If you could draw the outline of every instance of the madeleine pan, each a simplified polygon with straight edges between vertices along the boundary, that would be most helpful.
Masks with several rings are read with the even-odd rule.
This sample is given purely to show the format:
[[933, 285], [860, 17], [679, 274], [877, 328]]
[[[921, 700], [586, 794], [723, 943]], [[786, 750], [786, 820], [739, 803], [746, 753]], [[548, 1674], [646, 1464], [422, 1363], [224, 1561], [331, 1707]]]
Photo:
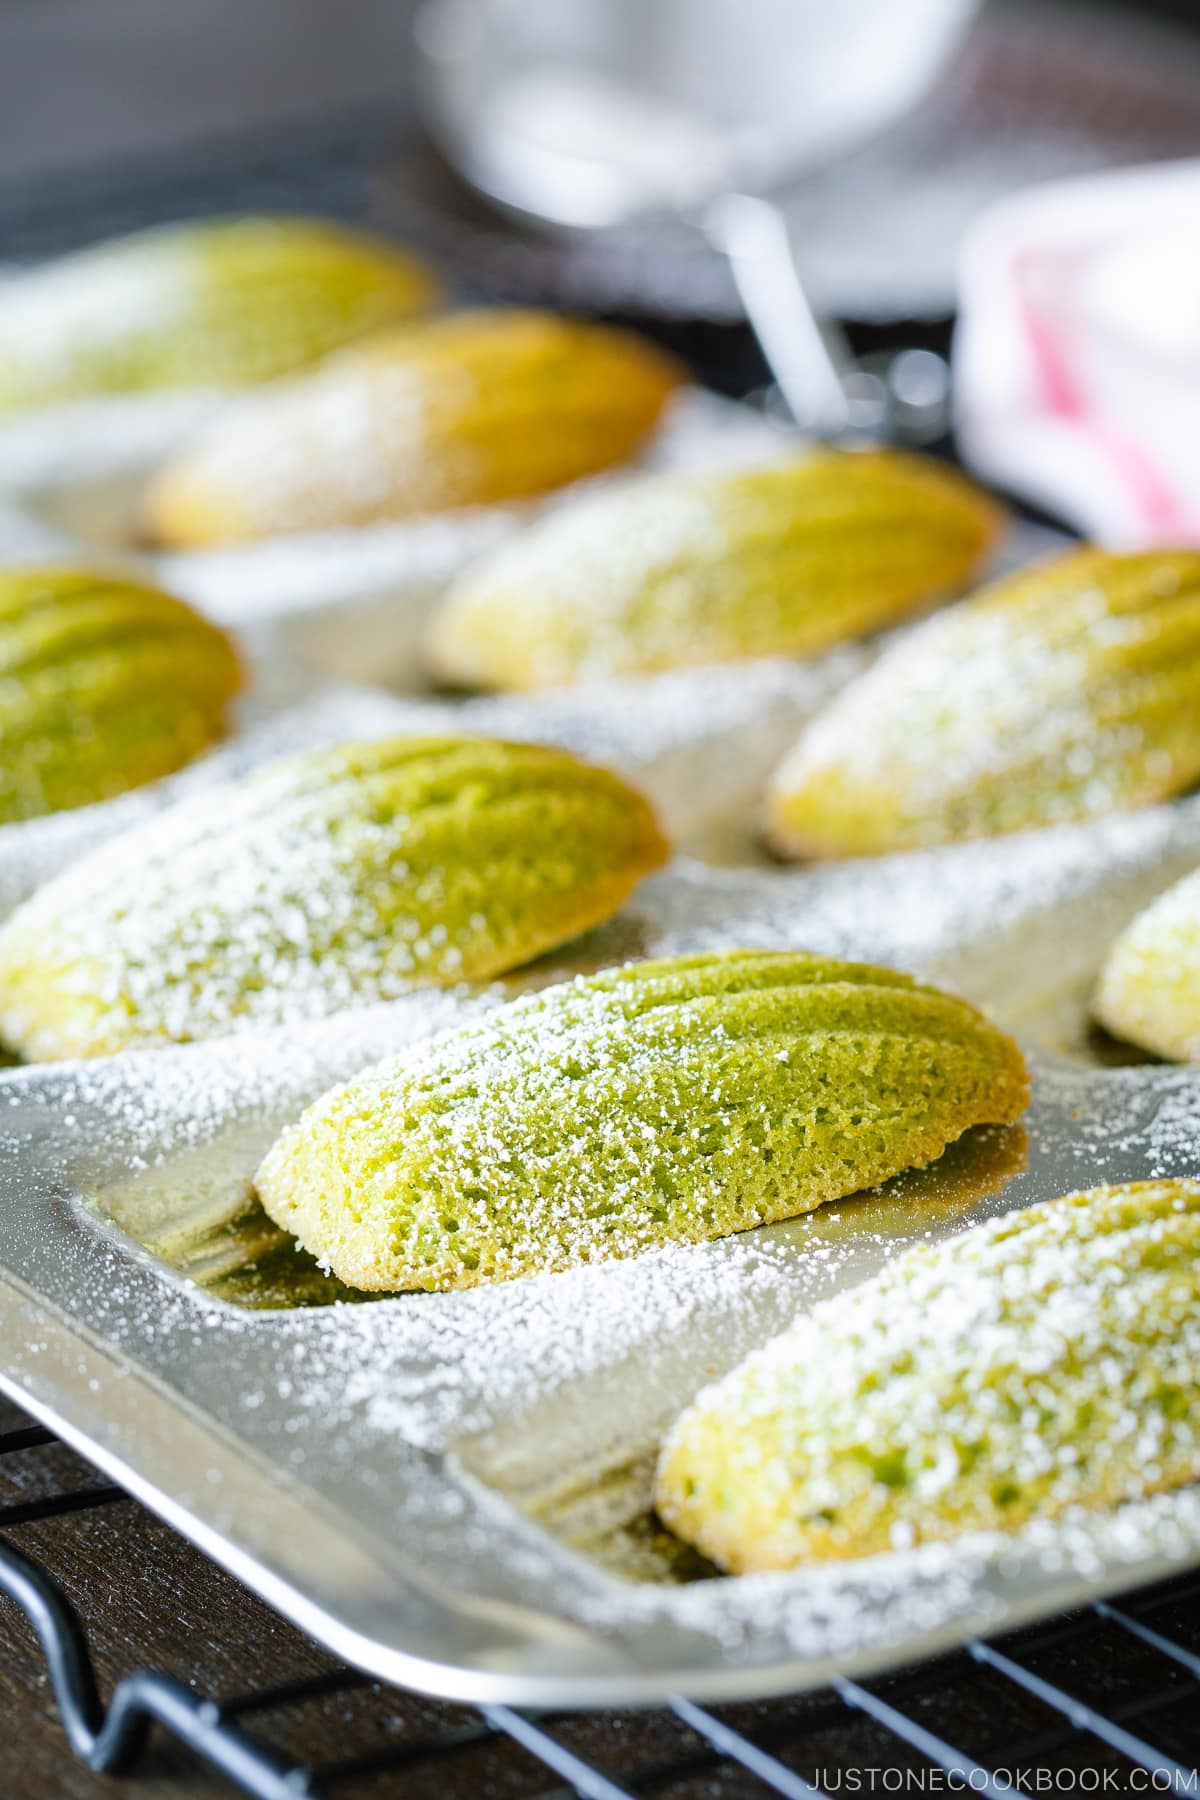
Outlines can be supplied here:
[[[503, 513], [147, 563], [129, 529], [141, 473], [205, 412], [204, 395], [51, 414], [0, 433], [0, 557], [112, 557], [154, 572], [239, 633], [255, 676], [244, 729], [194, 769], [108, 806], [0, 831], [0, 912], [84, 850], [184, 789], [281, 751], [342, 736], [458, 728], [549, 739], [618, 764], [650, 790], [680, 846], [704, 854], [653, 879], [617, 920], [522, 976], [478, 994], [425, 995], [294, 1030], [88, 1064], [11, 1070], [0, 1076], [0, 1385], [336, 1653], [390, 1680], [461, 1699], [552, 1705], [760, 1695], [905, 1661], [1200, 1561], [1200, 1492], [1190, 1489], [1110, 1514], [800, 1573], [722, 1580], [677, 1552], [649, 1515], [649, 1474], [660, 1431], [699, 1386], [825, 1294], [868, 1275], [914, 1238], [947, 1235], [988, 1214], [1103, 1181], [1198, 1173], [1200, 1074], [1161, 1067], [1102, 1066], [1115, 1053], [1087, 1025], [1086, 993], [1106, 947], [1134, 910], [1200, 858], [1200, 800], [992, 844], [794, 873], [758, 868], [752, 823], [763, 778], [818, 703], [872, 654], [852, 647], [805, 667], [769, 662], [519, 699], [453, 701], [428, 691], [414, 656], [422, 625], [445, 580], [520, 521]], [[796, 1221], [723, 1241], [470, 1292], [355, 1301], [293, 1248], [256, 1207], [249, 1177], [277, 1129], [332, 1080], [525, 984], [634, 956], [724, 944], [794, 945], [898, 963], [956, 986], [1022, 1035], [1035, 1068], [1034, 1106], [1021, 1127], [971, 1133], [929, 1169]], [[770, 454], [778, 442], [751, 413], [691, 395], [654, 452], [666, 464]], [[1018, 563], [1056, 540], [1022, 527], [1002, 559]]]
[[[649, 1515], [649, 1473], [661, 1429], [699, 1387], [820, 1297], [866, 1276], [913, 1239], [948, 1236], [980, 1217], [1100, 1182], [1199, 1172], [1200, 1076], [1185, 1068], [1102, 1066], [1089, 1041], [1082, 994], [1111, 934], [1144, 899], [1200, 856], [1200, 801], [1104, 823], [863, 865], [793, 873], [719, 871], [683, 861], [649, 882], [619, 919], [519, 978], [478, 993], [432, 993], [292, 1030], [98, 1062], [11, 1071], [0, 1079], [4, 1156], [0, 1174], [0, 1385], [336, 1653], [390, 1680], [456, 1698], [552, 1706], [767, 1694], [910, 1660], [980, 1632], [993, 1633], [1200, 1560], [1200, 1491], [1193, 1488], [1106, 1513], [790, 1574], [721, 1579], [678, 1553]], [[459, 1293], [355, 1300], [292, 1246], [256, 1206], [250, 1175], [274, 1132], [329, 1082], [526, 984], [630, 956], [736, 943], [799, 945], [882, 959], [938, 975], [1020, 1027], [1034, 1067], [1034, 1104], [1021, 1126], [971, 1132], [929, 1169], [803, 1218], [714, 1243]]]

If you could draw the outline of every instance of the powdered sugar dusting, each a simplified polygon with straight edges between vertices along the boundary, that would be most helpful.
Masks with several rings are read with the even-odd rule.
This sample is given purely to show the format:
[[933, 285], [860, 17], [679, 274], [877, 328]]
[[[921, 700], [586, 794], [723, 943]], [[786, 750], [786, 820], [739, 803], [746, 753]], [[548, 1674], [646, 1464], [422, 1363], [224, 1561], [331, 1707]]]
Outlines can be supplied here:
[[1093, 551], [1070, 554], [929, 619], [899, 641], [813, 724], [776, 778], [774, 796], [781, 839], [813, 844], [831, 854], [907, 848], [1104, 814], [1188, 788], [1200, 767], [1200, 750], [1191, 738], [1188, 684], [1200, 649], [1200, 636], [1191, 620], [1200, 574], [1200, 557], [1164, 550], [1156, 557], [1108, 560]]
[[990, 1223], [949, 1244], [909, 1252], [875, 1280], [817, 1308], [698, 1400], [669, 1432], [660, 1469], [659, 1500], [668, 1522], [728, 1568], [759, 1568], [863, 1554], [956, 1535], [964, 1529], [1015, 1530], [1029, 1518], [1116, 1502], [1200, 1479], [1200, 1418], [1191, 1407], [1200, 1342], [1196, 1265], [1200, 1242], [1200, 1183], [1168, 1182], [1109, 1188]]
[[316, 748], [348, 736], [407, 729], [404, 706], [375, 691], [328, 686], [316, 694], [292, 670], [280, 669], [276, 692], [255, 694], [242, 709], [242, 731], [174, 776], [92, 806], [0, 827], [0, 919], [69, 864], [158, 813], [214, 785], [239, 776], [269, 759], [305, 748]]
[[[907, 1236], [889, 1236], [887, 1211], [876, 1210], [865, 1229], [830, 1218], [495, 1288], [273, 1314], [238, 1313], [73, 1236], [56, 1258], [43, 1229], [36, 1252], [49, 1290], [66, 1281], [93, 1328], [153, 1368], [231, 1431], [403, 1558], [417, 1545], [424, 1569], [447, 1591], [512, 1597], [634, 1644], [651, 1627], [679, 1633], [727, 1672], [780, 1660], [892, 1656], [933, 1635], [1004, 1622], [1099, 1583], [1195, 1554], [1200, 1544], [1200, 1500], [1194, 1492], [1029, 1527], [1018, 1537], [976, 1532], [951, 1544], [896, 1551], [839, 1569], [675, 1588], [631, 1586], [560, 1543], [585, 1541], [598, 1516], [615, 1529], [611, 1503], [595, 1504], [621, 1469], [634, 1471], [616, 1490], [621, 1520], [647, 1503], [644, 1465], [667, 1422], [699, 1386], [815, 1301], [873, 1273]], [[198, 1172], [224, 1170], [230, 1206], [273, 1128], [330, 1080], [455, 1016], [461, 1000], [437, 996], [438, 1018], [393, 1007], [271, 1038], [7, 1078], [8, 1148], [20, 1155], [38, 1114], [56, 1123], [59, 1164], [74, 1185], [157, 1183], [159, 1208], [195, 1206]], [[971, 1218], [1102, 1179], [1126, 1179], [1200, 1141], [1200, 1099], [1184, 1073], [1132, 1071], [1101, 1075], [1039, 1065], [1026, 1171], [943, 1212], [920, 1203], [907, 1216], [909, 1233], [942, 1237]], [[552, 1528], [521, 1524], [513, 1502]]]
[[[84, 1384], [63, 1391], [78, 1424], [363, 1635], [359, 1643], [464, 1656], [462, 1632], [440, 1644], [431, 1595], [496, 1601], [506, 1619], [536, 1618], [546, 1631], [502, 1644], [505, 1667], [539, 1668], [544, 1695], [566, 1667], [636, 1669], [627, 1689], [644, 1699], [688, 1682], [745, 1691], [899, 1657], [996, 1626], [1200, 1554], [1197, 1490], [1032, 1525], [1015, 1537], [976, 1532], [952, 1544], [901, 1549], [847, 1567], [670, 1588], [605, 1573], [606, 1544], [643, 1513], [663, 1427], [695, 1391], [808, 1307], [875, 1272], [902, 1243], [944, 1237], [972, 1219], [1102, 1181], [1199, 1174], [1200, 1104], [1193, 1074], [1173, 1069], [1100, 1072], [1039, 1059], [1027, 1141], [985, 1145], [965, 1176], [703, 1246], [455, 1294], [268, 1312], [237, 1309], [169, 1273], [171, 1265], [207, 1279], [231, 1243], [234, 1255], [276, 1257], [283, 1290], [311, 1272], [255, 1211], [250, 1174], [277, 1133], [329, 1085], [505, 998], [503, 992], [422, 995], [213, 1045], [0, 1077], [4, 1262], [28, 1290], [113, 1350], [98, 1401]], [[259, 669], [280, 668], [273, 718], [159, 790], [0, 834], [0, 905], [10, 905], [69, 857], [213, 773], [335, 737], [446, 728], [545, 737], [636, 771], [673, 819], [708, 850], [714, 832], [744, 859], [764, 768], [857, 657], [820, 669], [757, 665], [534, 700], [448, 704], [415, 690], [413, 647], [440, 581], [513, 522], [499, 513], [415, 536], [406, 527], [170, 562], [170, 579], [251, 635]], [[1010, 1017], [1017, 990], [1057, 977], [1067, 949], [1091, 968], [1130, 909], [1200, 857], [1196, 803], [868, 866], [719, 872], [681, 863], [645, 886], [611, 930], [571, 948], [565, 967], [734, 943], [797, 946], [937, 970]], [[0, 485], [64, 501], [56, 532], [28, 509], [6, 539], [12, 556], [60, 554], [69, 488], [122, 470], [137, 475], [182, 440], [212, 405], [212, 396], [114, 402], [0, 429]], [[402, 702], [361, 690], [317, 698], [310, 671], [340, 638], [381, 670], [379, 619], [403, 611], [386, 672], [410, 688]], [[257, 1524], [273, 1506], [246, 1507], [246, 1468], [268, 1466], [277, 1480], [276, 1501], [336, 1522], [336, 1554], [319, 1556], [303, 1532], [263, 1549]], [[207, 1469], [192, 1489], [150, 1451], [170, 1440], [179, 1395], [193, 1420], [213, 1425]], [[720, 407], [655, 453], [725, 462], [746, 415]], [[5, 1358], [14, 1381], [46, 1392], [49, 1333], [36, 1328]], [[121, 1445], [104, 1381], [139, 1384], [137, 1430]], [[774, 454], [755, 422], [736, 455]], [[100, 1196], [99, 1223], [62, 1195]], [[349, 1559], [369, 1545], [373, 1580]]]

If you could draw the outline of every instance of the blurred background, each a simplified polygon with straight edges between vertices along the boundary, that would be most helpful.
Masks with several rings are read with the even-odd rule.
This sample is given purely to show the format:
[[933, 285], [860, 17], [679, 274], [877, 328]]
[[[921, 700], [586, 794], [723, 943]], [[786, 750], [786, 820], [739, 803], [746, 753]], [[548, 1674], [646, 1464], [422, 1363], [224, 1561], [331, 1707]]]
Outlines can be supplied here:
[[[732, 0], [485, 0], [502, 42], [489, 70], [513, 81], [485, 92], [456, 67], [436, 92], [429, 77], [479, 48], [461, 22], [478, 0], [442, 0], [423, 66], [413, 47], [413, 0], [0, 0], [0, 263], [35, 259], [164, 219], [241, 210], [301, 210], [367, 222], [431, 255], [460, 294], [542, 302], [639, 322], [688, 357], [703, 377], [728, 392], [747, 393], [769, 380], [728, 260], [697, 225], [696, 195], [671, 188], [681, 170], [695, 176], [710, 146], [691, 129], [706, 107], [761, 128], [736, 170], [738, 186], [767, 184], [779, 199], [805, 289], [822, 319], [844, 322], [853, 354], [878, 359], [900, 348], [948, 352], [952, 317], [961, 306], [963, 237], [1007, 198], [1058, 180], [1200, 156], [1200, 12], [1194, 0], [982, 0], [755, 0], [751, 7]], [[550, 197], [544, 141], [568, 129], [609, 159], [648, 123], [624, 95], [524, 78], [569, 49], [605, 76], [623, 58], [653, 99], [665, 81], [695, 109], [640, 143], [662, 177], [654, 204], [596, 231], [554, 231], [484, 200], [462, 176], [484, 170], [493, 191], [534, 170], [534, 191]], [[1200, 249], [1165, 265], [1177, 329], [1195, 315], [1195, 398], [1200, 407]], [[1132, 294], [1126, 269], [1121, 303], [1144, 340], [1161, 337], [1163, 295]], [[1178, 200], [1166, 236], [1200, 246], [1200, 187]], [[976, 457], [993, 480], [1010, 488], [1030, 454], [1023, 440], [1014, 452]], [[1060, 514], [1072, 512], [1054, 480], [1028, 482], [1026, 497]], [[733, 17], [735, 53], [711, 35]], [[1161, 243], [1148, 260], [1164, 271]]]
[[[411, 31], [414, 0], [21, 0], [0, 0], [0, 257], [39, 254], [123, 225], [119, 190], [132, 183], [124, 209], [145, 216], [157, 208], [276, 203], [383, 214], [439, 240], [469, 271], [527, 282], [571, 279], [563, 253], [503, 256], [515, 236], [470, 211], [466, 198], [415, 153], [416, 115]], [[978, 206], [1014, 185], [1113, 161], [1186, 154], [1200, 148], [1200, 10], [1194, 0], [1132, 0], [1124, 6], [1076, 0], [987, 0], [930, 96], [886, 138], [795, 184], [793, 215], [808, 239], [812, 279], [848, 310], [878, 307], [920, 310], [946, 294], [947, 245]], [[584, 264], [602, 302], [637, 298], [637, 281], [652, 287], [645, 303], [720, 315], [733, 305], [720, 274], [687, 286], [667, 269], [619, 265], [607, 253]], [[801, 34], [780, 48], [780, 78], [796, 83], [798, 111], [804, 107]], [[845, 7], [799, 1], [793, 13], [811, 15], [826, 34]], [[876, 0], [879, 23], [906, 15], [898, 0]], [[362, 186], [368, 169], [391, 177], [391, 192]], [[587, 9], [584, 0], [561, 0], [560, 16]], [[290, 177], [282, 166], [289, 151], [297, 159]], [[329, 162], [319, 165], [323, 133]]]

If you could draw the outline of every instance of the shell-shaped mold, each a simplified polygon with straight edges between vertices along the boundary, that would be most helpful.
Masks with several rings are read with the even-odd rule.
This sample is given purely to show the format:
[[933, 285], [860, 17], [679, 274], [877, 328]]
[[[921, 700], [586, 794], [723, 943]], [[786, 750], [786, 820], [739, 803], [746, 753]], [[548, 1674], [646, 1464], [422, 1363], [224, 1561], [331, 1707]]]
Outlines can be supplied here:
[[682, 373], [667, 356], [633, 335], [536, 311], [460, 312], [384, 334], [331, 360], [318, 371], [238, 404], [164, 467], [148, 489], [144, 510], [146, 529], [158, 541], [183, 547], [225, 544], [304, 531], [349, 527], [529, 498], [625, 461], [639, 449], [656, 424]]
[[436, 297], [434, 280], [417, 262], [388, 244], [325, 222], [295, 218], [244, 217], [157, 228], [77, 253], [0, 285], [0, 414], [95, 396], [184, 388], [237, 388], [293, 371], [384, 324], [426, 309]]
[[73, 567], [23, 567], [0, 570], [0, 823], [11, 823], [107, 799], [179, 769], [223, 734], [229, 705], [242, 680], [236, 652], [226, 634], [167, 593], [110, 574]]
[[767, 832], [779, 851], [797, 856], [871, 855], [1073, 821], [1150, 803], [1182, 792], [1200, 777], [1200, 551], [1160, 550], [1123, 555], [1090, 549], [1072, 552], [1007, 579], [918, 627], [847, 688], [819, 715], [775, 775], [768, 800]]
[[256, 1178], [267, 1211], [347, 1282], [368, 1289], [457, 1288], [718, 1237], [795, 1215], [930, 1161], [973, 1124], [1014, 1119], [1028, 1102], [1027, 1076], [1018, 1048], [966, 1003], [893, 971], [796, 952], [736, 951], [640, 963], [548, 988], [367, 1073], [323, 1097], [275, 1144]]
[[616, 913], [642, 875], [665, 860], [666, 847], [648, 802], [614, 774], [555, 749], [466, 738], [367, 741], [281, 761], [241, 781], [195, 796], [78, 862], [24, 905], [0, 932], [0, 1038], [30, 1060], [49, 1060], [202, 1039], [260, 1025], [274, 1025], [396, 996], [415, 986], [486, 980], [531, 959]]
[[909, 1249], [877, 1277], [826, 1301], [692, 1402], [666, 1438], [657, 1475], [657, 1510], [675, 1532], [729, 1572], [775, 1569], [863, 1556], [974, 1531], [1009, 1530], [1077, 1508], [1111, 1506], [1200, 1478], [1200, 1182], [1171, 1180], [1092, 1190], [1008, 1215], [942, 1244]]
[[1000, 510], [966, 479], [929, 459], [888, 451], [852, 454], [824, 451], [736, 472], [648, 476], [613, 493], [581, 500], [526, 533], [463, 577], [444, 602], [431, 631], [428, 656], [437, 674], [465, 686], [525, 689], [762, 656], [811, 656], [836, 643], [870, 633], [961, 588], [976, 571], [999, 531]]

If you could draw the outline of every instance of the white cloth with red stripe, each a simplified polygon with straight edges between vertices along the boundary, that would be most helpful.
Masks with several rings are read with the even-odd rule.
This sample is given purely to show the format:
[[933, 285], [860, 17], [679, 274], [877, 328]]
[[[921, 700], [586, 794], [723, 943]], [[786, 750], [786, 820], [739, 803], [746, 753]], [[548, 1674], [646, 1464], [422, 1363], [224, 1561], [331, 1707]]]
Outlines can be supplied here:
[[1056, 184], [1019, 195], [983, 216], [964, 245], [954, 363], [957, 422], [962, 453], [977, 473], [1052, 511], [1096, 541], [1115, 546], [1200, 542], [1200, 160], [1120, 171]]

